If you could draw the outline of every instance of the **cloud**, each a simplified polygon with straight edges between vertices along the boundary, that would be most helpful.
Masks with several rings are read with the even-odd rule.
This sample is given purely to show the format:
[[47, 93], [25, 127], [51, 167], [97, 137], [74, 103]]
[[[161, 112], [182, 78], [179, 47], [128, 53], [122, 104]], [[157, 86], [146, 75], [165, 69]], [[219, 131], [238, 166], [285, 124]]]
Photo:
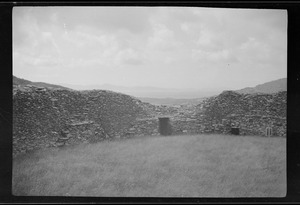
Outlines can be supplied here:
[[67, 24], [70, 30], [76, 29], [78, 27], [83, 26], [92, 27], [103, 30], [108, 30], [114, 32], [121, 30], [126, 30], [132, 33], [140, 33], [145, 32], [148, 28], [148, 17], [156, 10], [154, 9], [149, 10], [145, 7], [80, 7], [38, 7], [30, 9], [30, 13], [38, 20], [38, 22], [42, 27], [45, 22], [46, 24], [53, 23]]
[[233, 55], [232, 51], [228, 50], [211, 51], [201, 50], [200, 49], [198, 50], [194, 49], [196, 50], [192, 50], [192, 59], [199, 62], [218, 63], [237, 63], [238, 61], [238, 59]]
[[[188, 84], [201, 87], [201, 82], [210, 82], [209, 78], [216, 77], [216, 81], [226, 84], [231, 83], [230, 80], [225, 81], [222, 77], [226, 75], [230, 79], [227, 64], [231, 65], [230, 72], [240, 75], [240, 80], [248, 81], [243, 75], [250, 76], [261, 68], [269, 78], [286, 74], [287, 34], [286, 11], [276, 10], [196, 8], [179, 7], [63, 7], [19, 7], [13, 9], [13, 44], [14, 72], [23, 74], [27, 71], [33, 75], [44, 75], [54, 70], [60, 75], [64, 75], [69, 72], [70, 81], [82, 80], [81, 76], [89, 77], [96, 81], [96, 75], [101, 76], [103, 80], [115, 82], [112, 76], [115, 71], [125, 76], [122, 82], [131, 84], [146, 83], [158, 85], [165, 85], [167, 78], [170, 87], [186, 86]], [[138, 75], [147, 76], [147, 79], [137, 79]], [[168, 76], [171, 71], [173, 73], [172, 77]], [[157, 78], [158, 71], [162, 75]]]
[[165, 25], [161, 24], [154, 23], [153, 28], [154, 31], [152, 36], [148, 39], [148, 46], [152, 49], [170, 50], [178, 47], [182, 44], [176, 40], [174, 34], [174, 32], [167, 28]]
[[240, 45], [239, 48], [236, 49], [236, 54], [240, 60], [241, 62], [250, 63], [272, 63], [272, 59], [271, 57], [273, 54], [272, 50], [271, 50], [269, 45], [264, 42], [262, 42], [252, 37], [250, 37], [247, 41]]
[[121, 66], [123, 63], [131, 65], [142, 65], [143, 63], [142, 57], [141, 54], [131, 48], [127, 48], [129, 49], [121, 50], [117, 53], [117, 54], [115, 58], [117, 63], [118, 62]]
[[175, 60], [175, 59], [171, 57], [166, 57], [165, 62], [166, 64], [170, 64], [176, 61]]

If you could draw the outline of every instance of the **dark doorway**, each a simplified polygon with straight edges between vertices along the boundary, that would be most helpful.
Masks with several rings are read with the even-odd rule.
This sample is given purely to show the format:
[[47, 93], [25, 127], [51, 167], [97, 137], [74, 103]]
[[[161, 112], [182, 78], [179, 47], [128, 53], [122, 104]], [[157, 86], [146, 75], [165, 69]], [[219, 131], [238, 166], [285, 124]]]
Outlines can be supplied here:
[[238, 135], [239, 135], [239, 128], [231, 128], [231, 134]]
[[161, 135], [171, 135], [172, 133], [171, 125], [170, 123], [170, 119], [167, 117], [163, 117], [159, 118], [159, 131]]

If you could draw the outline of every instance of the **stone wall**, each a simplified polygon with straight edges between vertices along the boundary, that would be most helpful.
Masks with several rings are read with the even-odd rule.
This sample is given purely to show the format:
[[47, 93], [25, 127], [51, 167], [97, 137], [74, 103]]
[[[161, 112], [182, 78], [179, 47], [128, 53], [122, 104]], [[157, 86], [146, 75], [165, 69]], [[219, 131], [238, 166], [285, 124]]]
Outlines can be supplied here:
[[[97, 141], [108, 138], [113, 138], [123, 136], [132, 125], [138, 117], [148, 116], [146, 112], [141, 105], [143, 103], [139, 100], [123, 94], [106, 91], [95, 90], [82, 92], [57, 89], [38, 88], [32, 86], [20, 89], [16, 88], [13, 91], [13, 155], [45, 147], [58, 146], [84, 142], [86, 141], [90, 142]], [[61, 131], [68, 131], [67, 137], [61, 137]]]
[[198, 123], [196, 112], [197, 107], [192, 105], [170, 106], [161, 105], [159, 106], [152, 105], [148, 103], [142, 103], [143, 107], [148, 113], [147, 117], [141, 118], [137, 120], [127, 132], [127, 136], [131, 136], [158, 135], [159, 133], [158, 126], [159, 128], [159, 117], [170, 117], [170, 122], [172, 129], [172, 134], [196, 134], [198, 130]]
[[128, 130], [125, 134], [125, 138], [126, 137], [136, 136], [159, 135], [158, 126], [158, 118], [154, 117], [150, 118], [145, 118], [137, 119], [133, 125]]
[[207, 132], [228, 133], [230, 132], [231, 127], [235, 127], [239, 128], [242, 135], [260, 135], [264, 136], [267, 127], [271, 127], [273, 131], [274, 136], [286, 136], [286, 91], [273, 94], [241, 94], [231, 91], [225, 91], [218, 96], [207, 99], [198, 105], [199, 110], [198, 115], [199, 129], [199, 133]]
[[226, 91], [217, 96], [206, 99], [198, 105], [164, 106], [155, 106], [124, 94], [101, 90], [81, 91], [75, 91], [45, 88], [37, 88], [33, 86], [22, 88], [15, 87], [13, 91], [13, 156], [27, 151], [54, 146], [63, 146], [73, 144], [98, 142], [104, 139], [150, 135], [158, 135], [158, 117], [169, 117], [172, 128], [172, 134], [220, 133], [230, 133], [232, 127], [240, 128], [240, 135], [265, 135], [267, 127], [271, 127], [273, 136], [286, 136], [286, 92], [281, 92], [274, 94], [241, 94], [231, 91]]
[[164, 116], [169, 117], [172, 128], [172, 134], [179, 134], [218, 133], [231, 134], [231, 128], [239, 128], [240, 135], [254, 135], [265, 136], [267, 127], [272, 128], [272, 136], [286, 136], [286, 92], [281, 92], [274, 94], [241, 94], [231, 91], [225, 91], [217, 96], [208, 98], [198, 105], [196, 106], [189, 105], [173, 106], [161, 106], [147, 105], [148, 112], [151, 117], [138, 120], [129, 130], [127, 134], [128, 136], [139, 135], [137, 136], [148, 135], [154, 135], [158, 134], [158, 117]]

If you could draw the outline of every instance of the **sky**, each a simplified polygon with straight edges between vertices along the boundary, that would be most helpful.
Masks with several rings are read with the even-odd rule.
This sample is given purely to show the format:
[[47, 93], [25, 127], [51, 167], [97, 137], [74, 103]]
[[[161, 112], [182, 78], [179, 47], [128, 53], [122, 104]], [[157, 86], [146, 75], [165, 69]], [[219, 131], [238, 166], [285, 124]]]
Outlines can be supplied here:
[[74, 84], [78, 85], [109, 84], [124, 86], [148, 86], [166, 88], [199, 89], [238, 89], [251, 86], [278, 79], [287, 77], [287, 10], [257, 9], [238, 9], [194, 7], [13, 7], [13, 75], [35, 82], [45, 82], [55, 84]]

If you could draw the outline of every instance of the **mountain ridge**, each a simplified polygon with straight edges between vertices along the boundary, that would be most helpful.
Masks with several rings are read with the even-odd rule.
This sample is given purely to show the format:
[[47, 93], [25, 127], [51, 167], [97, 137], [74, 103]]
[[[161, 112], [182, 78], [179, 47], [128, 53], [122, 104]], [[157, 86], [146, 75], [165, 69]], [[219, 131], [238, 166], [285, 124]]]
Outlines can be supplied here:
[[[162, 104], [178, 104], [178, 102], [184, 101], [186, 102], [193, 99], [199, 99], [209, 97], [220, 94], [223, 90], [215, 91], [209, 90], [185, 89], [167, 88], [163, 88], [148, 86], [136, 86], [130, 87], [114, 85], [109, 84], [95, 85], [75, 85], [67, 84], [57, 85], [48, 83], [40, 82], [34, 82], [13, 76], [13, 86], [19, 86], [32, 85], [40, 87], [49, 87], [62, 89], [73, 90], [92, 90], [96, 89], [105, 90], [109, 90], [114, 92], [118, 92], [133, 96], [134, 97], [145, 100], [147, 102], [154, 102], [160, 104], [162, 101]], [[247, 94], [262, 93], [274, 93], [287, 90], [287, 78], [281, 78], [279, 79], [260, 84], [253, 87], [248, 87], [236, 90], [232, 90], [239, 93]]]
[[257, 85], [254, 87], [247, 87], [242, 89], [236, 90], [234, 91], [236, 92], [246, 94], [263, 93], [267, 93], [269, 94], [278, 92], [283, 91], [287, 91], [287, 78], [280, 78], [280, 79], [269, 81], [265, 83]]
[[19, 78], [13, 75], [13, 85], [16, 86], [20, 86], [22, 87], [27, 85], [31, 85], [39, 87], [49, 87], [63, 89], [69, 90], [73, 90], [73, 89], [59, 85], [53, 84], [42, 82], [33, 82], [25, 79]]

